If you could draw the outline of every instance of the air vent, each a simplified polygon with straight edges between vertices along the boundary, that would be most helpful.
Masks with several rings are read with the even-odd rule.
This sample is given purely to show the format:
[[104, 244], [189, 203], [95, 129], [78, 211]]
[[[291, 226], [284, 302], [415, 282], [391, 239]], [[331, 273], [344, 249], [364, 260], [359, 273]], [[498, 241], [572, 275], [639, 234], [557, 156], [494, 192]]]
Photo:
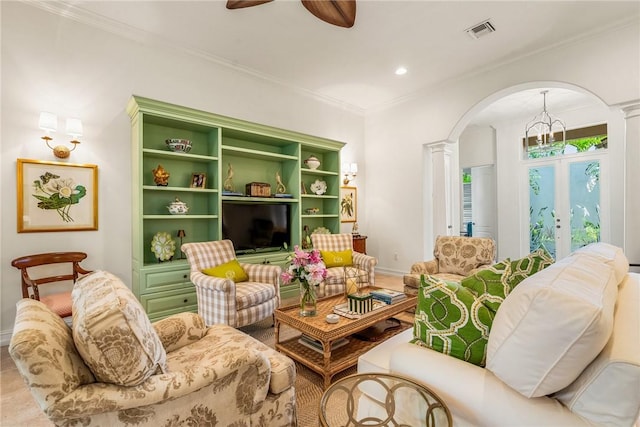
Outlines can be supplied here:
[[491, 24], [489, 20], [484, 21], [466, 30], [467, 34], [473, 39], [477, 39], [490, 33], [495, 32], [495, 27]]

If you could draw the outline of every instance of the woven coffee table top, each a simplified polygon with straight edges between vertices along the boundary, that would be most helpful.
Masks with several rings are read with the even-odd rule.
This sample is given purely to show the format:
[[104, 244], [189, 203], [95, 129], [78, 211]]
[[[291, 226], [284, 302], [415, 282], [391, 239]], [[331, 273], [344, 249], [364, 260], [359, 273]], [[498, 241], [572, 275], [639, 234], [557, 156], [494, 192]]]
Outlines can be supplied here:
[[333, 313], [333, 308], [337, 305], [347, 301], [343, 293], [318, 300], [316, 316], [308, 317], [300, 316], [299, 312], [300, 308], [298, 303], [277, 309], [275, 313], [276, 320], [299, 330], [303, 333], [323, 341], [332, 341], [339, 338], [349, 336], [378, 322], [389, 318], [394, 315], [413, 308], [417, 302], [417, 297], [408, 295], [406, 299], [369, 312], [356, 319], [351, 319], [340, 316], [338, 322], [334, 324], [327, 323], [325, 319], [326, 315]]

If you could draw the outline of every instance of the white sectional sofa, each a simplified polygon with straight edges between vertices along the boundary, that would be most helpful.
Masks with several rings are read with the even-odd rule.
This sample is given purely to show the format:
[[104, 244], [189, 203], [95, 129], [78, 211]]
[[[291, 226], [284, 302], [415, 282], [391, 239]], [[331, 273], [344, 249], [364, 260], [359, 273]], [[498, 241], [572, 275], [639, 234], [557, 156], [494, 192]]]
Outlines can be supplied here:
[[[361, 356], [358, 363], [358, 372], [389, 372], [410, 377], [424, 384], [441, 397], [451, 412], [455, 426], [639, 426], [640, 404], [640, 274], [628, 273], [628, 261], [620, 249], [610, 245], [600, 243], [590, 245], [523, 281], [507, 297], [497, 311], [489, 336], [486, 368], [408, 342], [413, 338], [413, 330], [408, 330], [388, 340]], [[381, 414], [380, 397], [368, 390], [364, 390], [359, 402], [359, 416]]]

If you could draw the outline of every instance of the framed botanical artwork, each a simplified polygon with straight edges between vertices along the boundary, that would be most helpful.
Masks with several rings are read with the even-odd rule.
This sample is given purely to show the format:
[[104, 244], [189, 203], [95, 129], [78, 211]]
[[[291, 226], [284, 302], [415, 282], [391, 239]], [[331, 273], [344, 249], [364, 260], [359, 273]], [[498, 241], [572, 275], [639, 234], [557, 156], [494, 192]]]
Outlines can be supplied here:
[[204, 173], [194, 173], [193, 175], [192, 173], [190, 188], [205, 188], [206, 178], [206, 174]]
[[73, 231], [98, 230], [98, 184], [97, 165], [85, 164], [77, 164], [21, 159], [17, 159], [17, 228], [19, 233], [32, 232]]
[[340, 187], [340, 218], [341, 222], [345, 223], [357, 221], [357, 187]]

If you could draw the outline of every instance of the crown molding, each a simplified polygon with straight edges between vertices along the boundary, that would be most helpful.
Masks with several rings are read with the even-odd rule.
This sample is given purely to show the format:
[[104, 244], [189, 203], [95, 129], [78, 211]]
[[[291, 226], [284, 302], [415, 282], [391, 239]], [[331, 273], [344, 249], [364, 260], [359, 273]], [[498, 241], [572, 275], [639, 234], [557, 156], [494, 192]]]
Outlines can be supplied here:
[[234, 62], [207, 52], [172, 42], [161, 36], [120, 22], [86, 10], [67, 1], [21, 0], [23, 3], [34, 6], [53, 14], [85, 24], [141, 43], [159, 48], [169, 48], [234, 70], [257, 79], [285, 88], [304, 96], [332, 106], [340, 108], [360, 116], [366, 116], [370, 114], [384, 111], [427, 95], [431, 91], [440, 87], [449, 85], [478, 76], [505, 66], [554, 49], [575, 44], [604, 33], [621, 29], [628, 26], [637, 25], [637, 18], [633, 16], [598, 27], [592, 30], [574, 37], [561, 40], [539, 49], [513, 56], [463, 74], [425, 86], [411, 93], [396, 98], [389, 101], [365, 108], [292, 84], [284, 80], [238, 64]]
[[628, 27], [638, 25], [637, 17], [632, 16], [621, 20], [598, 27], [588, 32], [569, 38], [558, 41], [545, 47], [508, 58], [488, 65], [484, 67], [480, 67], [470, 72], [461, 74], [433, 84], [425, 86], [409, 94], [394, 99], [366, 110], [367, 114], [375, 112], [381, 112], [413, 100], [423, 97], [429, 92], [439, 87], [445, 86], [476, 77], [516, 62], [562, 47], [568, 46], [579, 43], [585, 40], [596, 37], [602, 34], [619, 30]]
[[266, 81], [272, 84], [286, 88], [294, 92], [317, 101], [334, 106], [358, 115], [364, 116], [367, 111], [363, 108], [310, 90], [299, 86], [293, 85], [284, 80], [238, 64], [234, 62], [201, 50], [175, 43], [161, 36], [97, 14], [65, 1], [58, 1], [54, 2], [42, 0], [21, 0], [25, 4], [34, 6], [49, 13], [68, 19], [153, 47], [164, 49], [169, 48], [216, 64], [244, 74], [261, 81]]

